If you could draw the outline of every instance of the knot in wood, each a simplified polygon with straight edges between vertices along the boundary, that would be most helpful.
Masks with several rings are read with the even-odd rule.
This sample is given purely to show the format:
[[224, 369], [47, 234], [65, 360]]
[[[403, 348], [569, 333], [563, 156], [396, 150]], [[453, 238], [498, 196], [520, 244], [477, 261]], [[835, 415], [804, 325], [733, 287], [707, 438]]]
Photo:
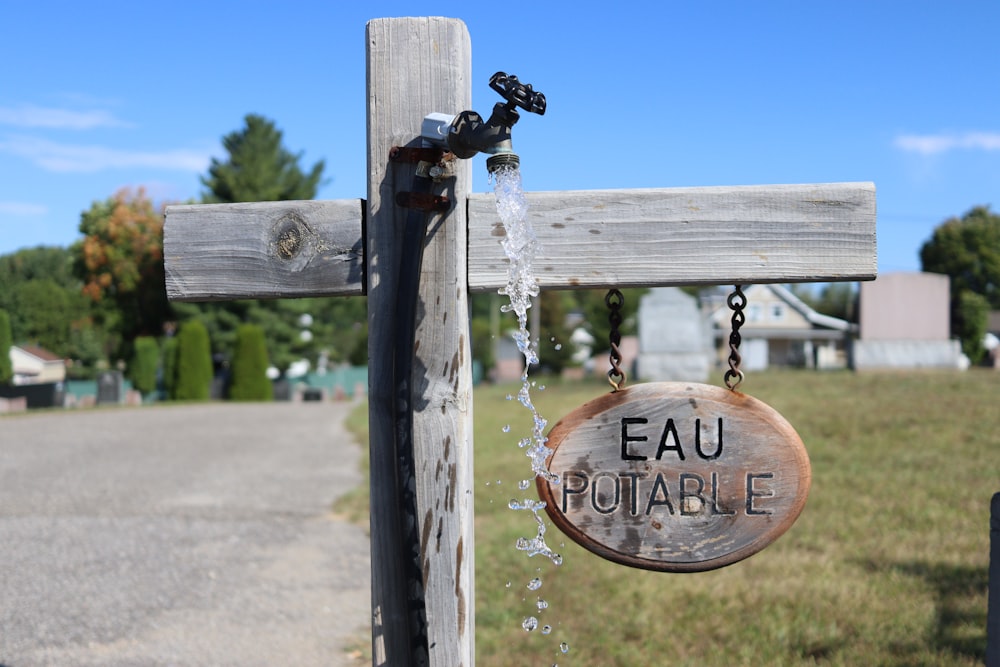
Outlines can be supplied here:
[[302, 247], [303, 234], [300, 223], [294, 216], [283, 216], [274, 227], [273, 236], [274, 247], [279, 257], [286, 260], [291, 259], [299, 253]]

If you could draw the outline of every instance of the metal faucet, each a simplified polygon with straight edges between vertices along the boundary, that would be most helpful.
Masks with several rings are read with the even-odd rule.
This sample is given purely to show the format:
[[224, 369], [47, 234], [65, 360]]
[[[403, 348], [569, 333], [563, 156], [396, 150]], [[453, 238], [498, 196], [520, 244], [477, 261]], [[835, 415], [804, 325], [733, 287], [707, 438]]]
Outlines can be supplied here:
[[533, 90], [531, 85], [522, 83], [514, 75], [498, 72], [491, 77], [489, 84], [507, 102], [497, 102], [490, 117], [486, 122], [476, 111], [466, 110], [452, 117], [445, 114], [436, 113], [425, 116], [422, 127], [422, 137], [434, 143], [446, 146], [456, 157], [464, 159], [470, 158], [480, 152], [492, 155], [487, 160], [487, 169], [491, 173], [504, 164], [519, 165], [519, 158], [513, 151], [511, 139], [511, 129], [520, 117], [516, 106], [526, 111], [543, 115], [546, 108], [545, 95]]

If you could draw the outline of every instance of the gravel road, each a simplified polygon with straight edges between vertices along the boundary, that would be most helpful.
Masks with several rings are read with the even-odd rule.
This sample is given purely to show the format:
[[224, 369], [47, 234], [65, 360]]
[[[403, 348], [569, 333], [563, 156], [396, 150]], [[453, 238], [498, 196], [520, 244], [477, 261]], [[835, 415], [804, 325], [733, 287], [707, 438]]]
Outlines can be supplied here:
[[348, 653], [356, 639], [366, 640], [369, 620], [369, 541], [363, 529], [335, 518], [330, 507], [337, 497], [362, 482], [359, 467], [360, 448], [341, 425], [351, 405], [344, 403], [213, 404], [35, 413], [0, 418], [0, 667], [67, 666], [252, 665], [341, 666], [362, 664]]

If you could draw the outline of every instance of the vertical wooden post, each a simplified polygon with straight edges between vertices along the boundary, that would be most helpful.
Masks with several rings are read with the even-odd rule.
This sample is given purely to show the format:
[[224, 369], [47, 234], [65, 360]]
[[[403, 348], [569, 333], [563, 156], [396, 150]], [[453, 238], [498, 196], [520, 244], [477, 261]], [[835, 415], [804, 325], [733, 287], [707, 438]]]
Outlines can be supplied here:
[[[375, 19], [367, 24], [368, 202], [366, 230], [369, 325], [369, 364], [373, 665], [422, 664], [421, 656], [412, 656], [406, 631], [408, 610], [403, 558], [409, 547], [398, 532], [402, 521], [393, 450], [393, 373], [391, 352], [396, 329], [394, 300], [403, 226], [408, 214], [394, 204], [395, 193], [411, 188], [413, 165], [389, 165], [388, 156], [392, 146], [418, 146], [421, 120], [431, 112], [456, 113], [471, 107], [471, 44], [465, 25], [459, 20], [436, 18]], [[436, 667], [472, 666], [474, 662], [474, 567], [472, 489], [471, 361], [468, 310], [466, 201], [470, 187], [469, 163], [459, 162], [455, 179], [445, 182], [452, 209], [430, 220], [417, 308], [416, 358], [413, 373], [415, 479], [399, 480], [415, 486], [428, 633], [429, 664]]]

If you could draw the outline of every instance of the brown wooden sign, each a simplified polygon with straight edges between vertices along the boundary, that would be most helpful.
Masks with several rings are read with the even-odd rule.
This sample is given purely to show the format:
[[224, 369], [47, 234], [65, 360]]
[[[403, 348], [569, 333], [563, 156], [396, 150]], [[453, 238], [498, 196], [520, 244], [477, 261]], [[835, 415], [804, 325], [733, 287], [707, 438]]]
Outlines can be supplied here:
[[572, 539], [590, 551], [617, 563], [646, 569], [673, 572], [704, 571], [722, 567], [752, 555], [774, 541], [790, 527], [804, 507], [812, 476], [805, 447], [791, 425], [775, 410], [753, 397], [711, 385], [667, 382], [638, 385], [597, 398], [569, 414], [550, 431], [548, 446], [554, 450], [547, 461], [548, 470], [560, 476], [559, 484], [538, 479], [538, 491], [553, 522]]

